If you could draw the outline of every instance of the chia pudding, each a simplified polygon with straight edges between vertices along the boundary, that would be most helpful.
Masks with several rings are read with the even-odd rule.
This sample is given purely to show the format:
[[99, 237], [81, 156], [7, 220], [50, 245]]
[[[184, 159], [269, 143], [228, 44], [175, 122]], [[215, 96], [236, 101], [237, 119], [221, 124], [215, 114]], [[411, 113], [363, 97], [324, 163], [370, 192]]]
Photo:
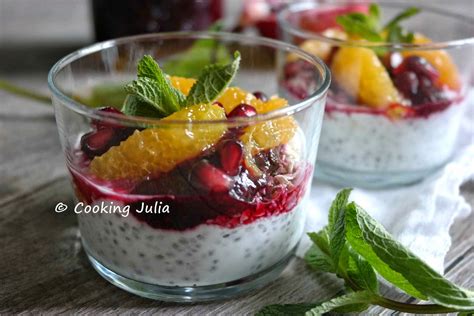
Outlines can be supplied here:
[[[160, 286], [196, 287], [238, 281], [273, 267], [291, 255], [303, 233], [305, 214], [298, 206], [307, 191], [313, 170], [312, 165], [305, 161], [305, 135], [294, 118], [289, 116], [252, 124], [231, 125], [228, 129], [225, 124], [190, 125], [141, 128], [134, 128], [101, 121], [92, 121], [91, 131], [82, 135], [71, 155], [68, 164], [78, 202], [91, 208], [106, 205], [118, 212], [78, 212], [79, 225], [84, 246], [90, 256], [108, 269], [126, 278]], [[275, 96], [270, 98], [261, 92], [249, 93], [237, 87], [229, 87], [215, 103], [189, 106], [162, 120], [182, 118], [207, 120], [216, 118], [227, 120], [254, 116], [259, 112], [286, 106], [287, 100]], [[173, 77], [169, 81], [186, 93], [195, 80]], [[121, 111], [107, 106], [98, 111], [122, 116]]]
[[[446, 163], [453, 154], [463, 113], [467, 88], [458, 66], [448, 50], [438, 49], [427, 36], [418, 32], [412, 34], [402, 26], [398, 17], [417, 19], [418, 9], [408, 9], [389, 20], [381, 25], [381, 9], [374, 3], [331, 5], [319, 7], [311, 5], [294, 5], [283, 11], [279, 18], [284, 30], [284, 36], [294, 41], [303, 49], [321, 58], [329, 65], [332, 75], [321, 134], [316, 172], [319, 178], [345, 185], [355, 185], [367, 187], [379, 187], [416, 182]], [[297, 98], [306, 98], [305, 88], [314, 84], [306, 74], [308, 65], [303, 61], [294, 61], [289, 58], [285, 66], [284, 78], [288, 90]], [[372, 22], [367, 28], [371, 30], [371, 37], [350, 26], [357, 17]]]

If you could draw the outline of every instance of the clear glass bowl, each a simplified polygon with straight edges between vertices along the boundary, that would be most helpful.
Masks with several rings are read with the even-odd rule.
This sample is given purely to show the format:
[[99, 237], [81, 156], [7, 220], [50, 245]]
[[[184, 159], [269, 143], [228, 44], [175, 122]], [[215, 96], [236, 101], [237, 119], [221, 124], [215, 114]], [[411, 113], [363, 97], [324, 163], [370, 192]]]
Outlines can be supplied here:
[[[327, 67], [318, 59], [291, 45], [272, 40], [224, 33], [164, 33], [124, 38], [101, 43], [77, 51], [60, 60], [51, 70], [49, 77], [59, 134], [76, 196], [79, 226], [84, 248], [95, 269], [110, 282], [130, 292], [150, 298], [171, 301], [197, 301], [221, 299], [260, 287], [277, 277], [286, 265], [303, 233], [305, 212], [300, 206], [310, 187], [330, 77]], [[100, 91], [128, 82], [136, 76], [137, 61], [145, 54], [151, 54], [165, 68], [194, 54], [196, 46], [212, 48], [201, 54], [207, 62], [216, 57], [214, 49], [222, 56], [237, 50], [242, 54], [241, 67], [232, 85], [250, 91], [259, 90], [269, 95], [288, 96], [289, 106], [278, 108], [278, 99], [270, 98], [274, 110], [251, 117], [220, 118], [216, 120], [162, 120], [123, 116], [119, 113], [95, 109], [85, 105], [106, 106], [100, 102], [120, 103], [120, 93], [116, 92], [113, 98], [104, 98]], [[283, 67], [289, 55], [307, 63], [313, 82], [304, 99], [295, 101], [283, 85]], [[90, 153], [90, 135], [99, 139], [112, 135], [112, 140], [103, 151]], [[244, 93], [240, 98], [256, 106], [262, 103], [251, 93]], [[220, 100], [225, 107], [236, 105], [239, 94], [236, 89], [230, 101]], [[204, 105], [204, 109], [217, 113], [225, 112], [218, 104]], [[202, 106], [193, 106], [193, 113], [201, 113]], [[95, 213], [102, 207], [107, 211]]]
[[[290, 5], [279, 13], [278, 20], [283, 40], [293, 44], [323, 59], [330, 67], [333, 79], [328, 94], [316, 171], [316, 176], [320, 179], [346, 186], [377, 188], [402, 185], [416, 182], [431, 174], [449, 161], [455, 148], [457, 136], [473, 74], [474, 38], [472, 32], [474, 26], [473, 19], [422, 6], [419, 14], [403, 22], [407, 29], [415, 32], [415, 41], [410, 44], [377, 43], [350, 39], [336, 25], [336, 16], [352, 12], [367, 12], [369, 2], [340, 1], [334, 4], [307, 3]], [[382, 24], [413, 4], [392, 2], [381, 2], [380, 6], [382, 14]], [[298, 68], [297, 62], [286, 67]]]

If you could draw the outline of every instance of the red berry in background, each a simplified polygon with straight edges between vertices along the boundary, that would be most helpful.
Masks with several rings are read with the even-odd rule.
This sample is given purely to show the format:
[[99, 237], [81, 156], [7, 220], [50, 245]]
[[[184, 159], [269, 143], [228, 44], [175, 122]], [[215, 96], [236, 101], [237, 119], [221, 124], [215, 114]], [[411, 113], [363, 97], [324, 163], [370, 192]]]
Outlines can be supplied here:
[[232, 183], [232, 179], [221, 170], [211, 164], [206, 160], [200, 160], [193, 168], [191, 174], [191, 181], [192, 185], [199, 189], [203, 190], [207, 192], [224, 192], [229, 191]]
[[228, 118], [245, 117], [252, 117], [258, 114], [257, 113], [256, 109], [252, 106], [244, 103], [242, 103], [238, 105], [229, 113], [227, 115]]
[[419, 88], [419, 81], [417, 76], [414, 72], [410, 71], [407, 71], [400, 74], [395, 77], [394, 82], [395, 85], [398, 89], [406, 98], [411, 99], [415, 96], [417, 95]]
[[433, 82], [437, 81], [439, 77], [439, 72], [425, 59], [421, 57], [417, 56], [411, 56], [404, 59], [403, 62], [392, 72], [396, 75], [408, 71], [412, 71], [418, 75], [418, 76], [422, 76], [427, 78]]
[[260, 91], [257, 91], [253, 92], [253, 95], [258, 99], [259, 99], [264, 102], [268, 101], [268, 96], [264, 93]]
[[226, 140], [221, 146], [219, 150], [219, 154], [220, 162], [222, 168], [228, 175], [233, 176], [237, 175], [239, 173], [243, 158], [243, 146], [240, 141], [230, 140]]

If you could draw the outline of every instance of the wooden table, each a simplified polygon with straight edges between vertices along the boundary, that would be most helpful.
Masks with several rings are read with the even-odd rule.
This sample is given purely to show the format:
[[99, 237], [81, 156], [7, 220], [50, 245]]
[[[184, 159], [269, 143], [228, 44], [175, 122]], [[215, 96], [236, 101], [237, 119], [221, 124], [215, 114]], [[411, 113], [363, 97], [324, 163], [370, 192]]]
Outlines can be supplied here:
[[[0, 92], [0, 313], [26, 312], [31, 313], [69, 313], [184, 314], [195, 315], [212, 314], [251, 314], [267, 304], [316, 301], [330, 298], [342, 290], [341, 283], [328, 274], [314, 273], [307, 269], [301, 259], [295, 258], [279, 279], [261, 291], [228, 301], [188, 305], [157, 302], [134, 296], [116, 288], [103, 279], [92, 269], [81, 247], [75, 215], [71, 212], [56, 214], [53, 207], [60, 201], [72, 205], [72, 196], [58, 139], [52, 108]], [[34, 1], [28, 0], [0, 0], [0, 77], [46, 92], [46, 73], [53, 62], [66, 53], [90, 41], [90, 28], [83, 22], [83, 15], [87, 13], [84, 1], [72, 1], [48, 0], [27, 16], [22, 16]], [[472, 226], [474, 216], [471, 212], [470, 218], [458, 220], [451, 229], [453, 244], [446, 258], [445, 271], [448, 278], [466, 287], [474, 287], [473, 245], [474, 241]], [[474, 206], [474, 182], [462, 186], [462, 193], [470, 204]], [[393, 314], [374, 307], [369, 314]], [[405, 301], [408, 297], [391, 293], [393, 297]], [[36, 31], [33, 25], [43, 25]], [[59, 14], [68, 11], [68, 16]], [[21, 21], [31, 21], [27, 25]]]

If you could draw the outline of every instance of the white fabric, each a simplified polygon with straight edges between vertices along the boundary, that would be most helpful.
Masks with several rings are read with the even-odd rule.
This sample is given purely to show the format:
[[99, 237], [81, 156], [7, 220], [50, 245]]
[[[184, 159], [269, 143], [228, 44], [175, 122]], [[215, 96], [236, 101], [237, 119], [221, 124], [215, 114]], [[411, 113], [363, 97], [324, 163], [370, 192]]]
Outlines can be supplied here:
[[[392, 235], [403, 244], [409, 248], [431, 266], [439, 272], [443, 273], [444, 258], [451, 245], [451, 239], [449, 233], [450, 227], [456, 218], [469, 216], [471, 209], [461, 195], [459, 189], [462, 183], [474, 178], [474, 90], [472, 90], [468, 99], [467, 106], [458, 139], [458, 145], [453, 160], [436, 174], [418, 184], [394, 189], [378, 190], [354, 189], [350, 198], [360, 205], [376, 219], [381, 222]], [[303, 207], [307, 208], [308, 216], [306, 226], [306, 232], [317, 231], [327, 223], [327, 211], [332, 200], [340, 188], [320, 183], [316, 180], [312, 185], [310, 197]], [[297, 252], [298, 257], [303, 255], [310, 245], [310, 239], [304, 236]]]

